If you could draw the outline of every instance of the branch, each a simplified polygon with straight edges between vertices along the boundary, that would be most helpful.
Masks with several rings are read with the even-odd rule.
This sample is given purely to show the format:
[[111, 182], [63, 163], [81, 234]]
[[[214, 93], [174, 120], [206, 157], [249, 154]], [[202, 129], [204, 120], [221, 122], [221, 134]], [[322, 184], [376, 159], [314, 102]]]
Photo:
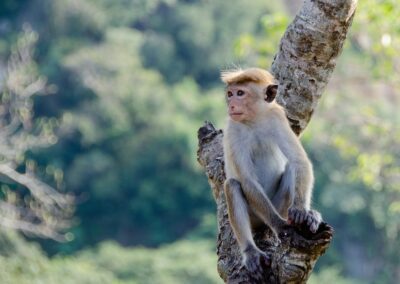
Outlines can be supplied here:
[[0, 164], [0, 176], [3, 175], [17, 183], [26, 187], [37, 200], [40, 201], [43, 205], [51, 207], [56, 206], [63, 208], [69, 207], [73, 202], [72, 196], [65, 195], [60, 193], [56, 190], [45, 183], [32, 176], [25, 174], [21, 174], [14, 169], [10, 166], [5, 164]]
[[357, 0], [306, 0], [301, 10], [287, 29], [280, 43], [279, 51], [275, 57], [271, 70], [274, 76], [279, 82], [277, 101], [285, 108], [287, 116], [295, 133], [300, 134], [306, 127], [336, 65], [336, 60], [341, 51], [357, 5]]
[[[299, 135], [307, 125], [335, 66], [336, 59], [341, 51], [356, 8], [357, 0], [306, 0], [301, 10], [287, 29], [281, 41], [280, 48], [272, 66], [272, 72], [279, 82], [278, 96], [277, 100], [284, 107], [294, 132]], [[197, 155], [199, 163], [204, 169], [208, 178], [217, 206], [218, 230], [217, 250], [218, 258], [218, 272], [224, 281], [230, 283], [256, 283], [252, 277], [242, 265], [241, 254], [229, 222], [223, 187], [225, 179], [222, 140], [223, 134], [221, 130], [216, 130], [211, 123], [207, 122], [198, 130], [199, 147]], [[264, 270], [265, 283], [306, 283], [318, 258], [323, 254], [328, 247], [332, 238], [333, 230], [328, 224], [322, 223], [315, 234], [309, 233], [308, 229], [301, 227], [289, 227], [280, 234], [281, 244], [275, 244], [271, 233], [268, 229], [256, 232], [254, 238], [258, 247], [272, 256], [272, 265]]]
[[4, 227], [10, 228], [16, 230], [20, 230], [26, 234], [30, 234], [36, 236], [45, 238], [49, 238], [59, 242], [63, 242], [67, 240], [67, 236], [58, 232], [71, 226], [70, 222], [61, 222], [58, 220], [50, 225], [49, 222], [43, 222], [40, 217], [42, 217], [37, 215], [35, 211], [22, 207], [18, 207], [6, 202], [0, 201], [0, 225]]
[[22, 174], [18, 172], [9, 165], [4, 164], [0, 164], [0, 176], [3, 180], [2, 181], [20, 184], [28, 190], [32, 198], [25, 197], [23, 203], [16, 197], [7, 198], [9, 192], [5, 192], [6, 198], [6, 202], [0, 200], [0, 226], [6, 227], [19, 230], [27, 234], [31, 234], [36, 236], [50, 238], [57, 241], [66, 241], [66, 236], [60, 232], [71, 226], [70, 218], [73, 211], [74, 202], [74, 198], [70, 195], [60, 193], [56, 190], [38, 179], [34, 176], [29, 174]]

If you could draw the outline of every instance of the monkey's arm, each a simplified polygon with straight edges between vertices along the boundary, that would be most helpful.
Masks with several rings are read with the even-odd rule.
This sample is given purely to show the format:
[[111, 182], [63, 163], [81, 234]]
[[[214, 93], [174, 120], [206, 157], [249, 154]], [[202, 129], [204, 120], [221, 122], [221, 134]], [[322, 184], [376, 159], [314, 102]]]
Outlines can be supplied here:
[[[295, 175], [295, 188], [293, 206], [290, 208], [288, 213], [289, 221], [296, 224], [300, 224], [306, 221], [311, 231], [315, 232], [322, 220], [320, 213], [314, 210], [310, 210], [311, 197], [314, 180], [312, 165], [307, 156], [307, 155], [298, 138], [291, 130], [288, 123], [280, 123], [282, 125], [275, 125], [279, 130], [274, 136], [279, 147], [288, 160], [289, 166]], [[274, 122], [279, 123], [279, 119]], [[286, 122], [286, 118], [284, 116], [285, 122]]]
[[308, 158], [306, 153], [296, 135], [293, 133], [288, 124], [281, 125], [280, 126], [276, 125], [277, 133], [273, 136], [276, 140], [276, 143], [288, 161], [288, 166], [295, 176], [294, 182], [295, 192], [293, 206], [307, 210], [310, 209], [310, 203], [312, 190], [314, 179], [312, 165]]

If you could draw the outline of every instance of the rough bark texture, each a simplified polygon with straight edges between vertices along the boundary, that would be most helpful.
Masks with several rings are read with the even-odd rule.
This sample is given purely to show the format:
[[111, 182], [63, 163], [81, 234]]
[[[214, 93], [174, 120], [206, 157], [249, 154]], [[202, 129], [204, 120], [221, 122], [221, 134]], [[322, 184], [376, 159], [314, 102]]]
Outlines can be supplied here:
[[[294, 132], [298, 135], [303, 131], [310, 119], [313, 112], [335, 66], [335, 61], [341, 50], [349, 27], [353, 18], [357, 0], [306, 0], [301, 10], [287, 29], [281, 41], [280, 48], [272, 66], [272, 72], [279, 81], [278, 102], [283, 105]], [[198, 134], [199, 143], [198, 160], [205, 170], [217, 204], [218, 227], [219, 231], [217, 244], [218, 264], [218, 272], [224, 281], [230, 283], [257, 283], [242, 265], [240, 251], [230, 226], [229, 221], [223, 187], [225, 179], [222, 140], [223, 134], [221, 130], [215, 130], [211, 123], [207, 123], [199, 129]], [[265, 267], [265, 278], [262, 283], [305, 283], [309, 277], [317, 259], [322, 255], [329, 246], [333, 233], [332, 227], [323, 222], [315, 234], [310, 234], [306, 228], [298, 227], [290, 227], [280, 234], [281, 244], [274, 243], [270, 231], [266, 229], [255, 234], [255, 241], [258, 246], [272, 256], [272, 267]]]
[[307, 0], [293, 21], [287, 29], [281, 41], [279, 50], [272, 65], [272, 73], [279, 82], [277, 101], [286, 109], [286, 113], [296, 134], [300, 134], [306, 127], [336, 64], [336, 60], [342, 49], [347, 33], [352, 21], [358, 0]]

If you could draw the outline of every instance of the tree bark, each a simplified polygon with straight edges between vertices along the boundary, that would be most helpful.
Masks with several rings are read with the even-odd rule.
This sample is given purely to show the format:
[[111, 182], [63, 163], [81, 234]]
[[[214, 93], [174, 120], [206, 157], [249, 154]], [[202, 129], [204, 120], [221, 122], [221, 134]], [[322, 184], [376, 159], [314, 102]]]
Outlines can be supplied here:
[[[357, 5], [357, 0], [306, 0], [301, 9], [287, 29], [281, 41], [279, 50], [272, 65], [272, 73], [279, 82], [277, 101], [284, 107], [293, 131], [298, 135], [304, 130], [308, 123], [335, 66], [337, 58], [341, 51]], [[258, 247], [272, 256], [272, 263], [270, 267], [265, 267], [263, 283], [306, 283], [318, 258], [323, 254], [328, 247], [332, 238], [333, 230], [328, 224], [322, 223], [316, 233], [312, 234], [305, 227], [290, 227], [280, 234], [281, 244], [274, 243], [271, 233], [268, 229], [256, 232], [254, 237]], [[211, 123], [207, 122], [198, 131], [199, 146], [198, 153], [198, 160], [206, 172], [217, 206], [218, 230], [217, 250], [218, 258], [218, 272], [224, 281], [230, 283], [257, 283], [242, 265], [240, 251], [229, 223], [223, 185], [225, 179], [222, 140], [223, 135], [222, 130], [216, 130]]]
[[336, 64], [336, 60], [342, 49], [347, 33], [352, 21], [358, 0], [306, 0], [292, 23], [288, 27], [281, 41], [279, 49], [271, 68], [272, 73], [279, 82], [277, 101], [285, 108], [287, 116], [295, 133], [299, 135], [307, 125]]

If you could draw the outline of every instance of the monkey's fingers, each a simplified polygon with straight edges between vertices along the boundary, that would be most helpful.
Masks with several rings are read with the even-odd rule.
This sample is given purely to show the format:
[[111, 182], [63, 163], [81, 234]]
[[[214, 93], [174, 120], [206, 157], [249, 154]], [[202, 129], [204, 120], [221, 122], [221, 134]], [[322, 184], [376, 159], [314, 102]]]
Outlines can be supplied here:
[[318, 211], [314, 210], [310, 209], [312, 210], [309, 210], [309, 212], [318, 222], [322, 222], [322, 217], [320, 213]]
[[309, 228], [311, 229], [309, 230], [313, 233], [316, 233], [319, 226], [319, 222], [318, 222], [314, 220], [311, 224]]
[[300, 224], [301, 224], [306, 221], [306, 220], [308, 216], [308, 212], [306, 211], [300, 211], [299, 225]]
[[291, 224], [295, 223], [295, 219], [296, 219], [295, 215], [296, 211], [294, 208], [289, 208], [288, 213], [288, 222]]
[[306, 218], [306, 222], [308, 226], [312, 226], [311, 225], [313, 221], [313, 220], [312, 216], [308, 215]]
[[321, 218], [318, 216], [313, 216], [311, 219], [311, 221], [309, 225], [310, 227], [311, 232], [316, 233], [318, 230], [320, 226], [321, 222]]
[[320, 213], [314, 210], [310, 210], [309, 212], [309, 216], [307, 224], [309, 225], [311, 232], [316, 233], [318, 229], [320, 224], [321, 224], [322, 218]]
[[290, 208], [288, 213], [288, 217], [289, 221], [292, 225], [292, 223], [299, 225], [303, 223], [306, 220], [307, 214], [308, 216], [307, 211], [296, 208]]
[[308, 214], [306, 218], [306, 221], [307, 225], [311, 227], [313, 223], [316, 223], [314, 222], [318, 223], [318, 219], [317, 221], [312, 214]]
[[301, 213], [298, 209], [295, 214], [295, 223], [297, 224], [301, 224], [301, 220], [300, 222], [301, 218]]

